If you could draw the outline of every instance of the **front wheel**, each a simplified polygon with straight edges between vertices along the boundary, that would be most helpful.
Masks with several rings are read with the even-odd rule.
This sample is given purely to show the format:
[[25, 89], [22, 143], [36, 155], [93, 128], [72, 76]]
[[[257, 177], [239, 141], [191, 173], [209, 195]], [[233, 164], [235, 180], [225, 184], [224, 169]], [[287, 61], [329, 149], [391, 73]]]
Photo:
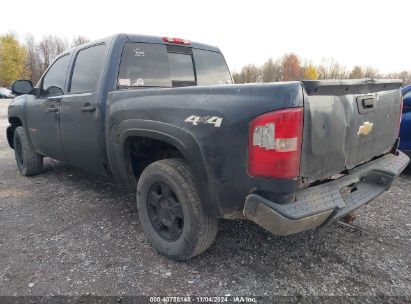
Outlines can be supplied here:
[[25, 129], [21, 126], [16, 128], [14, 132], [13, 143], [13, 149], [14, 147], [16, 161], [20, 174], [26, 176], [30, 176], [35, 175], [41, 173], [43, 166], [43, 156], [35, 152], [32, 147], [28, 140]]
[[197, 190], [193, 181], [193, 177], [187, 164], [182, 159], [164, 159], [151, 164], [143, 171], [138, 182], [137, 191], [137, 207], [141, 225], [148, 240], [156, 250], [168, 257], [177, 260], [186, 260], [203, 252], [210, 247], [215, 238], [218, 227], [216, 218], [206, 214], [201, 206]]

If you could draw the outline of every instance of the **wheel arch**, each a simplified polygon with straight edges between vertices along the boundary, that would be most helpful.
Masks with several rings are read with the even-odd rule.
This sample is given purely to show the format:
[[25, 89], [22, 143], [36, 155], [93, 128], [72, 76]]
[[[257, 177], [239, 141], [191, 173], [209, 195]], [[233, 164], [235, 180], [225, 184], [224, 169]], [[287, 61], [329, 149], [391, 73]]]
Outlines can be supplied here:
[[14, 117], [9, 117], [9, 120], [8, 118], [10, 124], [7, 128], [6, 130], [7, 140], [10, 147], [10, 148], [14, 149], [14, 145], [13, 141], [14, 133], [15, 129], [20, 126], [23, 126], [22, 121], [19, 117], [18, 117], [12, 116]]
[[159, 122], [134, 119], [125, 121], [118, 125], [113, 124], [109, 135], [108, 156], [113, 175], [131, 188], [135, 186], [134, 173], [131, 166], [129, 143], [134, 138], [147, 138], [162, 142], [173, 147], [178, 150], [184, 160], [185, 160], [192, 171], [195, 183], [198, 188], [201, 203], [205, 211], [210, 214], [216, 215], [220, 214], [215, 198], [211, 194], [209, 178], [206, 168], [206, 165], [200, 145], [193, 135], [185, 130], [175, 126]]

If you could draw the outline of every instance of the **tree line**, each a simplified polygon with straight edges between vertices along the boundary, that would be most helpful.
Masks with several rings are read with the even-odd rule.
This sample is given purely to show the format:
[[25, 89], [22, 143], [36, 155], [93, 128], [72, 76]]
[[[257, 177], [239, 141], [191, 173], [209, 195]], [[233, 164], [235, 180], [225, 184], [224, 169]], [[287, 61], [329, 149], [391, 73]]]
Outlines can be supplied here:
[[382, 74], [376, 69], [370, 66], [365, 67], [358, 65], [354, 66], [351, 70], [340, 64], [334, 58], [323, 58], [319, 64], [315, 65], [308, 61], [303, 62], [296, 54], [290, 53], [275, 60], [271, 58], [266, 61], [263, 65], [259, 66], [252, 64], [247, 65], [242, 68], [240, 72], [233, 73], [234, 83], [241, 83], [270, 82], [300, 80], [349, 79], [372, 78], [399, 79], [403, 79], [403, 85], [411, 84], [411, 71], [405, 71], [394, 73], [390, 73]]
[[[411, 83], [411, 71], [404, 71], [396, 73], [380, 74], [377, 69], [369, 66], [365, 67], [358, 65], [354, 66], [351, 70], [340, 64], [334, 58], [324, 58], [317, 66], [308, 61], [302, 61], [296, 54], [290, 53], [275, 60], [270, 58], [261, 66], [250, 64], [243, 67], [240, 72], [233, 73], [234, 83], [273, 82], [299, 80], [306, 79], [310, 80], [323, 79], [347, 79], [370, 78], [379, 78], [402, 79], [405, 86]], [[0, 87], [10, 87], [13, 81], [17, 79], [29, 79], [35, 84], [53, 60], [61, 53], [69, 48], [75, 47], [89, 41], [89, 39], [83, 36], [77, 36], [69, 43], [66, 39], [53, 35], [47, 35], [38, 41], [30, 34], [26, 36], [23, 42], [20, 42], [12, 32], [4, 35], [0, 35]]]
[[71, 42], [64, 38], [59, 37], [55, 35], [47, 35], [38, 41], [30, 34], [26, 36], [23, 42], [20, 42], [13, 33], [8, 33], [0, 36], [0, 87], [10, 87], [13, 81], [20, 79], [30, 79], [35, 85], [44, 72], [53, 60], [61, 53], [70, 48], [80, 45], [89, 41], [89, 39], [83, 36], [74, 37]]

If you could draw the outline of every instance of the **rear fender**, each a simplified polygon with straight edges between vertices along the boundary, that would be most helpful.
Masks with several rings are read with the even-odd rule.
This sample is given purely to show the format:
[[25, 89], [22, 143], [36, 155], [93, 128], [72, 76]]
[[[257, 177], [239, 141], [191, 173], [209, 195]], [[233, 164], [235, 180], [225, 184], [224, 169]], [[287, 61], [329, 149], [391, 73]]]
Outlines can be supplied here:
[[109, 137], [106, 139], [108, 143], [108, 153], [111, 169], [114, 177], [130, 187], [135, 186], [134, 174], [130, 165], [129, 152], [126, 143], [130, 137], [144, 137], [162, 141], [175, 147], [181, 153], [191, 169], [199, 192], [201, 203], [206, 213], [218, 216], [220, 213], [216, 203], [216, 199], [209, 193], [215, 193], [211, 188], [209, 181], [209, 177], [205, 168], [205, 163], [202, 151], [198, 142], [190, 133], [178, 127], [161, 122], [136, 119], [131, 119], [123, 122], [118, 125], [114, 124], [111, 127]]

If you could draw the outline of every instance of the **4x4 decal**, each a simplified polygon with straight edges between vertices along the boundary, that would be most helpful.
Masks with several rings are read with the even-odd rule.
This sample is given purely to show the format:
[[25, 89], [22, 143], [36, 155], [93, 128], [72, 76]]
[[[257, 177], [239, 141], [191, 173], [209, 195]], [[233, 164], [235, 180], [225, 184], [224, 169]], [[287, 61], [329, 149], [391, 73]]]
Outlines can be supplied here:
[[214, 125], [214, 127], [220, 127], [222, 123], [223, 119], [223, 118], [215, 116], [206, 116], [202, 117], [194, 115], [192, 115], [185, 119], [185, 122], [189, 122], [193, 124], [194, 125], [198, 125], [199, 123], [210, 124]]

